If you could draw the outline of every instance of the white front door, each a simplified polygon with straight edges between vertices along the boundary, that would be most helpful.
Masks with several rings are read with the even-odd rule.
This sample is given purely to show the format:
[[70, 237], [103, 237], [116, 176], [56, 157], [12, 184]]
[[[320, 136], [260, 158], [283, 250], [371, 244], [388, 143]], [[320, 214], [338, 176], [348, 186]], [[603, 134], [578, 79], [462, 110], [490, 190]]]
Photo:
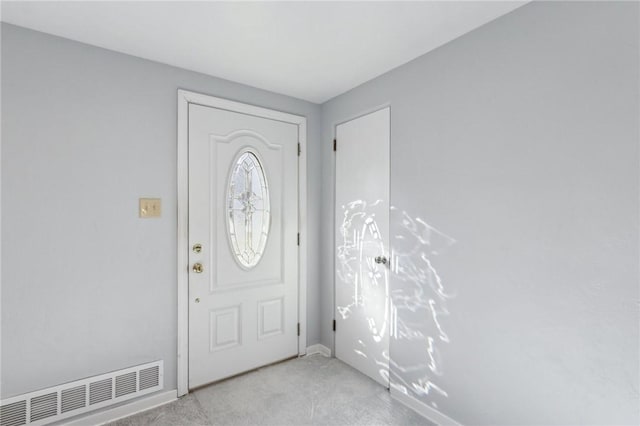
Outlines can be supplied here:
[[189, 388], [193, 388], [298, 354], [298, 126], [290, 123], [189, 103], [188, 118], [189, 182]]
[[389, 190], [390, 109], [385, 108], [337, 126], [336, 131], [337, 148], [336, 153], [336, 220], [335, 224], [336, 252], [335, 298], [336, 308], [335, 316], [336, 322], [335, 345], [336, 357], [371, 377], [385, 386], [389, 387], [389, 342], [390, 324], [389, 273]]

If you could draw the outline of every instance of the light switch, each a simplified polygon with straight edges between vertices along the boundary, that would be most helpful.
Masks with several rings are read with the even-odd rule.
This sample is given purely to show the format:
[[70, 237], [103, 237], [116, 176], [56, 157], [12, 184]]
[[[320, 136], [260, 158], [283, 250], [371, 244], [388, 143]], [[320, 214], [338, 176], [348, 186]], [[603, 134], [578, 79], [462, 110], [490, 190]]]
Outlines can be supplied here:
[[161, 216], [161, 198], [139, 198], [139, 218], [156, 218]]

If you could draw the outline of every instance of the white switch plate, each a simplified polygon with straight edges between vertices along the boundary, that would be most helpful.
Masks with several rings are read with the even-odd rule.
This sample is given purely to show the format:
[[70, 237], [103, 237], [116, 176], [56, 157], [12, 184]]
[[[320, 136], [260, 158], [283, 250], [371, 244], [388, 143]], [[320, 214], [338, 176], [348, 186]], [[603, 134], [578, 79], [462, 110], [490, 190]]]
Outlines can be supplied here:
[[139, 218], [156, 218], [161, 216], [161, 198], [139, 198]]

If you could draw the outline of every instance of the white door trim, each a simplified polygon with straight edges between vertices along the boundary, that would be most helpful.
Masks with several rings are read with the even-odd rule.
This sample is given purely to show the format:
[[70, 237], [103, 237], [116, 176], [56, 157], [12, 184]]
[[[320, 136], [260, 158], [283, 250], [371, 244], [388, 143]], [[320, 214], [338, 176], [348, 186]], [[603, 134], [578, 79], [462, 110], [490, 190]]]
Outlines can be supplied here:
[[299, 280], [298, 321], [300, 325], [300, 335], [298, 339], [298, 355], [304, 355], [306, 351], [306, 334], [307, 330], [306, 317], [307, 273], [307, 168], [306, 145], [306, 117], [291, 114], [211, 96], [184, 90], [178, 90], [177, 157], [177, 266], [178, 320], [177, 351], [177, 387], [178, 397], [188, 393], [188, 364], [189, 360], [188, 327], [188, 266], [188, 125], [188, 107], [191, 103], [294, 124], [298, 126], [298, 137], [301, 151], [298, 161], [298, 201], [300, 242], [298, 250], [299, 262]]

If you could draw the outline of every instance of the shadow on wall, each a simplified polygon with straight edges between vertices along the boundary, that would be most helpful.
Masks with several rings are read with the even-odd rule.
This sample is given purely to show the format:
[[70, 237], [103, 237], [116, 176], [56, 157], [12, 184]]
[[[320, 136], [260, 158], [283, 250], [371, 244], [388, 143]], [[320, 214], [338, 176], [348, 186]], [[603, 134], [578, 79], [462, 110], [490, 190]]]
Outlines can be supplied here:
[[[384, 244], [385, 238], [375, 218], [386, 216], [382, 210], [385, 204], [380, 200], [370, 203], [363, 200], [356, 200], [343, 206], [343, 219], [339, 229], [340, 237], [337, 246], [337, 285], [347, 286], [351, 296], [350, 304], [337, 307], [338, 314], [345, 320], [363, 321], [369, 333], [358, 340], [358, 347], [352, 349], [362, 358], [363, 363], [373, 363], [384, 380], [389, 379], [391, 387], [403, 393], [412, 395], [436, 408], [438, 398], [447, 398], [449, 393], [438, 383], [444, 372], [444, 364], [439, 351], [439, 346], [450, 342], [449, 337], [443, 328], [441, 318], [449, 314], [446, 302], [455, 296], [446, 290], [441, 277], [434, 266], [435, 258], [443, 253], [457, 241], [439, 231], [423, 220], [395, 207], [390, 208], [390, 228], [396, 232], [389, 238], [391, 257], [390, 268], [379, 268], [375, 261], [375, 257], [388, 251]], [[387, 335], [390, 339], [391, 354], [384, 342]]]

